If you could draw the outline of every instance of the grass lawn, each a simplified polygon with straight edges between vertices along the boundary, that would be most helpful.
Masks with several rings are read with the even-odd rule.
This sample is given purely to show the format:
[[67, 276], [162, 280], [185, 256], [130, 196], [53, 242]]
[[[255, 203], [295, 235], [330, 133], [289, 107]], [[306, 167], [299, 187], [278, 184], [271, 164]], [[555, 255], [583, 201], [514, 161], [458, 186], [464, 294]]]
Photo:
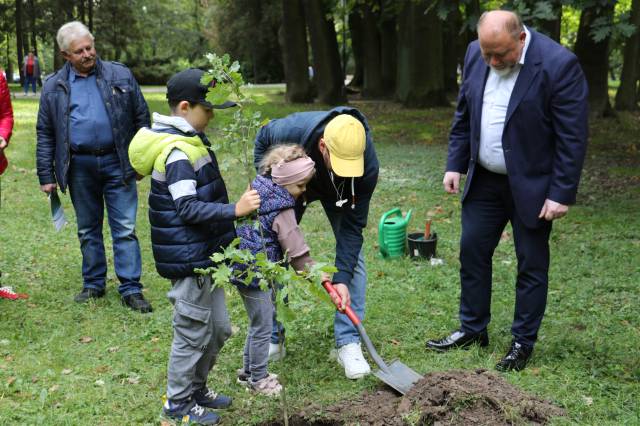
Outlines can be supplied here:
[[[28, 301], [0, 301], [0, 424], [87, 425], [158, 424], [171, 336], [171, 307], [165, 296], [170, 283], [156, 274], [151, 251], [147, 213], [148, 177], [139, 186], [138, 234], [142, 250], [144, 293], [156, 309], [151, 315], [141, 315], [121, 307], [110, 253], [107, 296], [95, 303], [79, 306], [72, 298], [81, 288], [81, 259], [70, 198], [61, 196], [71, 225], [56, 234], [51, 222], [47, 198], [40, 192], [35, 169], [35, 128], [37, 100], [23, 97], [14, 100], [16, 127], [8, 154], [11, 164], [2, 178], [2, 204], [0, 212], [0, 266], [3, 284], [30, 295]], [[526, 371], [504, 375], [509, 382], [567, 408], [568, 417], [554, 419], [554, 424], [640, 424], [640, 320], [638, 315], [640, 270], [640, 192], [639, 115], [621, 114], [615, 119], [594, 121], [578, 204], [554, 226], [548, 305], [534, 357]], [[413, 110], [386, 103], [353, 102], [369, 117], [382, 170], [365, 233], [365, 250], [369, 273], [366, 328], [384, 359], [398, 358], [421, 373], [451, 369], [491, 369], [509, 345], [514, 296], [515, 260], [510, 229], [506, 231], [494, 257], [494, 286], [489, 348], [438, 354], [424, 350], [425, 339], [442, 335], [457, 326], [460, 213], [459, 197], [444, 194], [441, 185], [452, 108]], [[314, 403], [331, 404], [381, 386], [375, 377], [350, 382], [329, 354], [333, 344], [331, 305], [320, 304], [298, 316], [287, 332], [287, 358], [271, 368], [285, 379], [290, 413]], [[253, 424], [280, 416], [280, 400], [254, 396], [235, 383], [235, 371], [240, 365], [247, 318], [238, 295], [232, 291], [226, 296], [235, 332], [222, 352], [209, 380], [209, 386], [234, 398], [234, 406], [224, 414], [225, 424]], [[381, 214], [395, 206], [414, 210], [410, 230], [422, 230], [426, 217], [433, 217], [432, 229], [439, 234], [438, 254], [445, 264], [433, 267], [422, 261], [380, 259], [377, 249], [377, 225]], [[319, 205], [312, 204], [301, 224], [314, 254], [321, 261], [333, 260], [333, 238]], [[284, 105], [282, 93], [272, 89], [263, 94], [270, 101], [261, 107], [266, 116], [276, 118], [310, 106]], [[238, 197], [246, 183], [237, 170], [228, 170], [226, 178], [232, 200]], [[167, 112], [162, 93], [146, 93], [151, 111]], [[213, 125], [228, 118], [228, 113], [220, 112]]]

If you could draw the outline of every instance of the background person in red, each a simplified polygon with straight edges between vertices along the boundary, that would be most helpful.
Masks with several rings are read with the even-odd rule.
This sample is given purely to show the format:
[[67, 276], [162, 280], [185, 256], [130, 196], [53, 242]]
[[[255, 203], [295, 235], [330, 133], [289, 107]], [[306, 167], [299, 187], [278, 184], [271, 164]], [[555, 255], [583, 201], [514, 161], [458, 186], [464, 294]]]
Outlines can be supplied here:
[[39, 59], [35, 54], [35, 50], [31, 50], [28, 55], [24, 57], [23, 62], [24, 90], [25, 96], [28, 95], [28, 90], [30, 84], [34, 95], [36, 94], [36, 85], [41, 74]]

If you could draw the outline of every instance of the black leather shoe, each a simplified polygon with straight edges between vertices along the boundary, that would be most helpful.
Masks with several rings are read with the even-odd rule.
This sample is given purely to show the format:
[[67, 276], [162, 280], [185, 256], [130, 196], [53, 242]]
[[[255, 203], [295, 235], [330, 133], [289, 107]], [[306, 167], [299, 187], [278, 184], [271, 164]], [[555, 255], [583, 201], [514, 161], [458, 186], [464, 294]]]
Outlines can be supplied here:
[[478, 333], [465, 333], [459, 330], [457, 330], [448, 336], [438, 340], [427, 340], [426, 345], [427, 349], [429, 349], [443, 352], [455, 348], [465, 348], [473, 344], [477, 344], [482, 347], [486, 347], [489, 341], [486, 329]]
[[142, 313], [148, 313], [153, 311], [151, 304], [143, 297], [142, 293], [134, 293], [127, 296], [122, 297], [122, 304], [129, 307], [133, 310], [138, 311]]
[[99, 290], [91, 288], [84, 288], [81, 292], [74, 297], [74, 301], [78, 303], [86, 303], [90, 299], [95, 299], [103, 297], [105, 294], [105, 290]]
[[512, 340], [510, 349], [504, 357], [496, 365], [496, 370], [504, 372], [512, 370], [519, 371], [524, 369], [533, 351], [533, 347], [524, 345]]

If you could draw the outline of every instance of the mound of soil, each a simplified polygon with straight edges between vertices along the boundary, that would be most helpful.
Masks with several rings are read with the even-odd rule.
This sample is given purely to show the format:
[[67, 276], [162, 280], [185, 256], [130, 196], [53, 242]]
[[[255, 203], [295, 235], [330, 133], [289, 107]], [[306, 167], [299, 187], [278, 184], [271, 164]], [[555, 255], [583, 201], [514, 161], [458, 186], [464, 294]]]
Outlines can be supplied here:
[[[435, 372], [427, 375], [402, 397], [387, 388], [363, 395], [351, 401], [345, 401], [328, 408], [310, 407], [292, 417], [288, 423], [292, 426], [312, 425], [321, 426], [343, 425], [380, 426], [437, 425], [451, 424], [460, 425], [502, 425], [525, 424], [544, 424], [552, 417], [565, 415], [565, 411], [549, 402], [527, 394], [507, 382], [501, 377], [485, 370], [470, 371], [462, 370], [454, 370], [445, 372]], [[263, 424], [265, 426], [275, 426], [283, 424], [281, 420]]]

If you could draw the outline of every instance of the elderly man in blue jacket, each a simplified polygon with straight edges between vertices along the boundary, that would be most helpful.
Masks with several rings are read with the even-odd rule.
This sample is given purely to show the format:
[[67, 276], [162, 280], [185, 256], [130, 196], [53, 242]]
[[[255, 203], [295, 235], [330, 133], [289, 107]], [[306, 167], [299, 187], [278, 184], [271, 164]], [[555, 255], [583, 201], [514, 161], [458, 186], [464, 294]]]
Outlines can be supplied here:
[[464, 74], [450, 136], [447, 164], [443, 181], [445, 192], [458, 193], [462, 173], [467, 175], [462, 201], [462, 233], [460, 243], [460, 328], [443, 338], [426, 342], [429, 349], [444, 351], [474, 344], [488, 346], [488, 326], [491, 318], [492, 256], [507, 222], [511, 223], [518, 264], [511, 346], [496, 366], [499, 371], [522, 370], [530, 359], [546, 307], [550, 256], [549, 241], [553, 221], [564, 216], [575, 200], [587, 144], [588, 125], [587, 82], [575, 55], [551, 39], [523, 25], [517, 13], [502, 10], [483, 13], [478, 24], [478, 40], [470, 44], [464, 61]]
[[137, 204], [136, 175], [128, 159], [128, 145], [137, 130], [150, 124], [148, 108], [137, 83], [130, 70], [122, 64], [100, 60], [96, 53], [93, 36], [81, 22], [71, 22], [62, 26], [57, 33], [57, 42], [67, 63], [45, 82], [40, 101], [37, 124], [37, 171], [42, 191], [49, 194], [60, 188], [64, 192], [68, 186], [77, 219], [78, 233], [83, 259], [82, 263], [83, 289], [74, 299], [79, 304], [105, 295], [107, 265], [102, 230], [104, 206], [106, 206], [113, 242], [115, 272], [120, 282], [119, 291], [123, 304], [136, 311], [151, 312], [152, 308], [142, 295], [140, 250], [135, 231]]
[[[379, 166], [367, 120], [357, 109], [345, 107], [338, 107], [328, 111], [295, 113], [280, 119], [273, 120], [261, 129], [256, 137], [254, 157], [256, 166], [270, 147], [283, 143], [295, 143], [303, 146], [316, 165], [316, 174], [307, 186], [306, 195], [298, 200], [296, 207], [297, 219], [301, 219], [307, 204], [316, 200], [320, 201], [334, 232], [336, 243], [335, 265], [338, 271], [333, 275], [333, 283], [346, 285], [350, 294], [351, 306], [361, 319], [365, 315], [366, 271], [362, 249], [363, 243], [363, 230], [367, 223], [370, 201], [377, 183]], [[346, 376], [352, 380], [362, 377], [370, 372], [370, 368], [363, 356], [358, 333], [346, 315], [337, 311], [334, 320], [334, 330], [338, 362], [344, 367]], [[278, 352], [278, 333], [274, 330], [270, 351], [271, 359], [285, 355]]]

